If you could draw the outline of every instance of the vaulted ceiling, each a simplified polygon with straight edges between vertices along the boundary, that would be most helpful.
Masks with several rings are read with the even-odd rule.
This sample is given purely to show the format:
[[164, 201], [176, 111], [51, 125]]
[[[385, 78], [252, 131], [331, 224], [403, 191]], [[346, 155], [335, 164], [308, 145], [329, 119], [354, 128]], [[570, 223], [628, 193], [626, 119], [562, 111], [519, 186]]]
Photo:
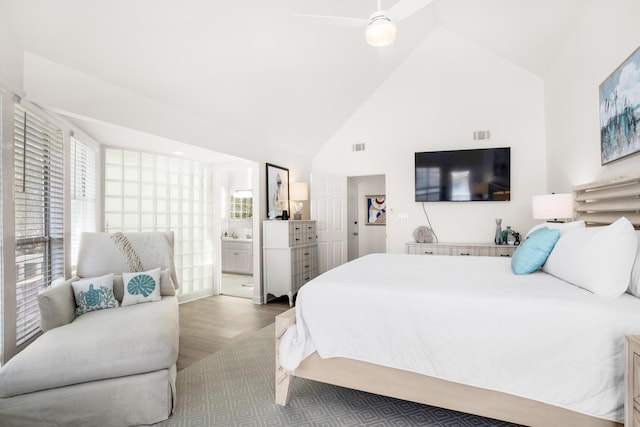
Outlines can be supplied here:
[[[70, 0], [0, 0], [0, 11], [6, 15], [24, 51], [90, 76], [202, 120], [233, 130], [264, 149], [287, 150], [309, 159], [428, 35], [435, 26], [441, 26], [543, 78], [559, 44], [588, 0], [436, 0], [398, 25], [398, 37], [393, 45], [377, 49], [366, 44], [363, 28], [327, 25], [298, 15], [325, 15], [366, 18], [377, 8], [375, 0], [116, 0], [102, 1]], [[79, 125], [99, 139], [122, 139], [114, 129], [77, 111], [67, 111]], [[398, 0], [382, 0], [383, 9], [392, 7]], [[211, 148], [220, 150], [220, 145], [212, 144]]]

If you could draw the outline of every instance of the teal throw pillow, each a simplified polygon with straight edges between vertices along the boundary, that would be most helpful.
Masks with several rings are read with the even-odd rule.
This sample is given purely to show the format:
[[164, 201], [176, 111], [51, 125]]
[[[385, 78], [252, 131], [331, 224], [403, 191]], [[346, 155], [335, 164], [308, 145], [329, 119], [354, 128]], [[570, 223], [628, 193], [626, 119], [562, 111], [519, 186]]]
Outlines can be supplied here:
[[514, 253], [512, 257], [511, 264], [512, 269], [515, 274], [529, 274], [539, 269], [546, 262], [547, 258], [553, 249], [560, 236], [560, 231], [557, 229], [551, 229], [544, 227], [532, 232], [528, 237], [518, 248]]
[[71, 284], [74, 294], [76, 305], [76, 317], [91, 311], [118, 307], [119, 305], [113, 293], [113, 274], [93, 278], [82, 279]]
[[156, 301], [161, 300], [160, 283], [160, 275], [161, 277], [160, 267], [146, 272], [128, 273], [123, 273], [124, 291], [122, 302], [122, 306], [132, 305], [140, 303]]

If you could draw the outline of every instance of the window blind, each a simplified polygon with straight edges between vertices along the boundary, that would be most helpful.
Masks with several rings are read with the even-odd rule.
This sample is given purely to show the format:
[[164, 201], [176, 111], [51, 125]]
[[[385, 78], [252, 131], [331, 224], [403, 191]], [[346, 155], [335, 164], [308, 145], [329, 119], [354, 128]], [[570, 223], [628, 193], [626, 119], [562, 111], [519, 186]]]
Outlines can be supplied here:
[[96, 153], [94, 149], [71, 136], [70, 143], [70, 158], [71, 222], [71, 261], [72, 271], [76, 270], [80, 236], [82, 232], [91, 232], [96, 231]]
[[14, 183], [15, 219], [16, 307], [17, 311], [16, 328], [17, 346], [21, 346], [39, 331], [39, 311], [37, 301], [37, 293], [47, 286], [55, 279], [64, 275], [63, 220], [63, 136], [61, 130], [15, 104], [14, 125]]

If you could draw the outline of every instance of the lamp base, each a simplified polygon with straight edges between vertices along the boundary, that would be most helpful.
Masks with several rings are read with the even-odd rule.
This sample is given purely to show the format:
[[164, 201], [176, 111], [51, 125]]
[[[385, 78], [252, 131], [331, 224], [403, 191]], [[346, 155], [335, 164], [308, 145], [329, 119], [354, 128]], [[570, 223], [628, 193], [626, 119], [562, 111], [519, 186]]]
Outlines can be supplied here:
[[296, 220], [300, 220], [302, 219], [302, 215], [303, 214], [295, 212], [297, 213], [294, 213], [293, 219]]

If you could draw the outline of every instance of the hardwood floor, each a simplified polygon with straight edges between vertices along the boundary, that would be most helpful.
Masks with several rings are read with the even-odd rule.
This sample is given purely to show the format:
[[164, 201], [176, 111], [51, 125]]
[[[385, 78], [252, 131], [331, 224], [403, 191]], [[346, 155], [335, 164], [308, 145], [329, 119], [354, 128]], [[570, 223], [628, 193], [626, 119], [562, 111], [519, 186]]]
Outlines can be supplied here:
[[253, 304], [249, 299], [218, 295], [187, 302], [179, 305], [180, 325], [180, 347], [177, 368], [181, 370], [202, 359], [242, 339], [274, 322], [275, 316], [290, 308], [285, 299], [277, 300], [261, 305]]

